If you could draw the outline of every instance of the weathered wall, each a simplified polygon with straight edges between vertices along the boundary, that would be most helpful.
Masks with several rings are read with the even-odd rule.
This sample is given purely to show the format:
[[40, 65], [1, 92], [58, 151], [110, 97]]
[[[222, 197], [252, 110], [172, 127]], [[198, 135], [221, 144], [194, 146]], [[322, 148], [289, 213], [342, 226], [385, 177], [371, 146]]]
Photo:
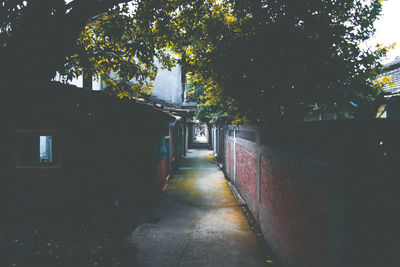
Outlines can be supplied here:
[[[165, 184], [167, 158], [160, 155], [155, 147], [157, 141], [163, 138], [161, 129], [149, 127], [139, 130], [128, 127], [119, 128], [115, 125], [109, 125], [108, 130], [102, 125], [92, 125], [88, 123], [85, 128], [72, 124], [67, 127], [60, 125], [60, 143], [61, 167], [57, 169], [15, 169], [14, 174], [21, 197], [28, 205], [30, 200], [43, 201], [38, 207], [56, 203], [58, 198], [61, 202], [70, 201], [82, 201], [86, 204], [85, 198], [98, 201], [98, 205], [111, 205], [117, 199], [121, 205], [126, 203], [125, 199], [134, 194], [145, 195], [141, 193], [160, 190]], [[79, 137], [75, 134], [79, 127]], [[37, 198], [41, 195], [49, 197]], [[52, 202], [47, 201], [52, 198]]]
[[47, 207], [61, 209], [62, 205], [73, 207], [93, 206], [97, 207], [112, 206], [116, 199], [120, 206], [130, 203], [144, 203], [155, 195], [151, 193], [158, 191], [164, 186], [167, 175], [167, 164], [169, 160], [168, 143], [165, 138], [168, 134], [168, 124], [172, 119], [170, 115], [143, 105], [135, 104], [129, 101], [120, 101], [100, 93], [83, 91], [68, 87], [62, 90], [54, 89], [54, 96], [50, 93], [46, 96], [45, 101], [41, 102], [41, 98], [33, 100], [31, 105], [20, 106], [21, 116], [14, 116], [14, 125], [9, 126], [11, 144], [9, 149], [1, 152], [12, 158], [17, 146], [17, 130], [38, 130], [53, 129], [58, 131], [60, 143], [58, 148], [61, 159], [61, 165], [57, 168], [16, 168], [14, 159], [9, 171], [10, 176], [7, 182], [8, 193], [13, 198], [8, 203], [18, 202], [14, 207], [31, 208], [42, 208]]
[[234, 148], [234, 143], [232, 142], [230, 142], [230, 146], [229, 149], [230, 153], [229, 160], [229, 173], [232, 181], [236, 180], [235, 179], [235, 175], [234, 168], [235, 170], [234, 157], [234, 153], [235, 155]]
[[313, 177], [305, 171], [288, 165], [288, 164], [275, 159], [269, 155], [262, 155], [261, 160], [260, 191], [261, 197], [259, 213], [261, 228], [267, 240], [279, 258], [284, 260], [289, 266], [329, 266], [329, 214], [328, 187], [321, 181], [322, 177]]
[[394, 210], [400, 210], [398, 167], [400, 157], [399, 120], [353, 120], [283, 125], [277, 128], [262, 131], [250, 126], [229, 127], [225, 129], [225, 171], [240, 193], [254, 216], [260, 224], [264, 236], [273, 250], [279, 262], [285, 266], [398, 266], [395, 249], [400, 247], [400, 218]]
[[230, 174], [230, 150], [231, 142], [227, 140], [225, 140], [224, 147], [224, 154], [225, 152], [224, 159], [224, 164], [223, 162], [224, 170], [225, 174], [228, 180], [231, 180], [232, 178]]
[[165, 160], [161, 160], [158, 164], [155, 169], [155, 181], [156, 187], [159, 191], [160, 190], [164, 187], [166, 183], [167, 171], [166, 167], [167, 165], [167, 161]]
[[[236, 180], [235, 185], [248, 206], [253, 215], [260, 224], [263, 234], [283, 266], [329, 266], [330, 258], [330, 229], [331, 225], [329, 212], [330, 204], [330, 196], [335, 193], [329, 189], [330, 183], [323, 167], [317, 164], [313, 164], [301, 157], [296, 157], [289, 153], [282, 153], [271, 149], [267, 146], [259, 144], [253, 140], [255, 129], [250, 127], [239, 127], [237, 132], [244, 131], [242, 136], [251, 140], [227, 134], [225, 144], [225, 166], [229, 169], [225, 170], [233, 183], [234, 165], [236, 165]], [[236, 162], [234, 158], [234, 145], [236, 153]]]
[[[257, 188], [257, 158], [256, 151], [250, 148], [240, 144], [236, 144], [236, 185], [243, 198], [246, 202], [252, 214], [258, 214]], [[255, 217], [258, 218], [258, 216]]]

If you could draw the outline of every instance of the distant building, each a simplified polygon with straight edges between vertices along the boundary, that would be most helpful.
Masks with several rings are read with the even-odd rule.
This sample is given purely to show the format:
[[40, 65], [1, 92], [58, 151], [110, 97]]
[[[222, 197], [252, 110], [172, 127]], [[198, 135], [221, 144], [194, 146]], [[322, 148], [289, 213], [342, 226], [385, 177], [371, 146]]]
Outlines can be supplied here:
[[382, 118], [400, 118], [400, 55], [395, 60], [389, 63], [384, 65], [385, 71], [384, 76], [390, 76], [394, 84], [384, 84], [383, 90], [388, 94], [387, 99], [387, 104], [382, 106], [378, 111], [377, 117]]
[[179, 107], [183, 106], [182, 105], [184, 92], [184, 79], [182, 75], [182, 70], [180, 64], [171, 69], [171, 71], [167, 70], [159, 69], [158, 73], [154, 82], [154, 86], [155, 86], [153, 90], [152, 95], [167, 102], [175, 105]]
[[[384, 65], [384, 69], [385, 71], [380, 77], [388, 76], [392, 79], [392, 83], [388, 83], [383, 86], [383, 89], [386, 93], [387, 103], [380, 107], [377, 113], [377, 118], [400, 118], [400, 55], [395, 60], [391, 62]], [[304, 121], [327, 120], [331, 120], [347, 118], [354, 118], [350, 113], [338, 115], [337, 113], [333, 112], [329, 112], [317, 111], [310, 115], [305, 118]], [[358, 105], [351, 101], [348, 103], [356, 108]]]
[[[182, 75], [181, 66], [177, 65], [170, 70], [166, 70], [159, 68], [158, 73], [154, 82], [154, 88], [151, 95], [163, 101], [174, 105], [181, 108], [184, 94], [184, 78]], [[67, 83], [82, 88], [84, 87], [96, 91], [101, 91], [105, 89], [104, 82], [103, 84], [100, 77], [98, 81], [93, 77], [91, 84], [89, 80], [86, 84], [81, 75], [77, 78]], [[56, 76], [54, 80], [59, 81], [60, 77]]]

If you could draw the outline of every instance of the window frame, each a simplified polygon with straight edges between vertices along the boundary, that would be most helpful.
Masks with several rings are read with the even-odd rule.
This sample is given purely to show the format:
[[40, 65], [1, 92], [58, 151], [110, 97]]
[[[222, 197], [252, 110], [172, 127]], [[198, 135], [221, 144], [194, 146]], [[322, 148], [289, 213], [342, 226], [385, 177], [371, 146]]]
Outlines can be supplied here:
[[[17, 129], [16, 132], [16, 140], [15, 145], [14, 156], [15, 168], [18, 169], [60, 169], [61, 167], [61, 139], [60, 130], [54, 129], [27, 130], [23, 129]], [[56, 147], [54, 154], [56, 158], [53, 165], [19, 165], [18, 160], [18, 150], [19, 152], [18, 135], [20, 135], [21, 134], [37, 134], [40, 139], [40, 136], [56, 136], [55, 144], [54, 144], [52, 145]]]

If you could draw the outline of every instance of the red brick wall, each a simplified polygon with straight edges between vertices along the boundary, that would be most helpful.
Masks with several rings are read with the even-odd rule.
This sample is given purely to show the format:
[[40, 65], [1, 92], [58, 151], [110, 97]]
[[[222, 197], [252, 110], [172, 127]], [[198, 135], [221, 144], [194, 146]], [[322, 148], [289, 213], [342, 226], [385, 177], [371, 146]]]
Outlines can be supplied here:
[[300, 172], [278, 163], [271, 161], [271, 159], [262, 156], [261, 163], [261, 185], [260, 224], [265, 237], [279, 258], [285, 262], [287, 266], [329, 266], [329, 226], [328, 203], [327, 191], [321, 180], [308, 177]]
[[[309, 172], [294, 166], [306, 166], [299, 157], [297, 164], [289, 163], [281, 155], [273, 160], [263, 155], [261, 157], [260, 180], [260, 205], [257, 199], [257, 152], [236, 142], [236, 187], [245, 201], [253, 215], [259, 222], [265, 238], [273, 250], [276, 256], [283, 266], [329, 266], [330, 258], [329, 246], [330, 238], [329, 191], [322, 177], [307, 175]], [[226, 161], [230, 161], [227, 171], [233, 182], [233, 150], [233, 142], [226, 141], [225, 145], [226, 155]]]
[[236, 144], [236, 186], [255, 218], [257, 218], [258, 211], [257, 190], [257, 156], [255, 152], [251, 151], [243, 146]]
[[234, 146], [233, 142], [230, 142], [229, 149], [230, 154], [229, 157], [230, 162], [229, 167], [229, 175], [232, 182], [234, 179]]
[[225, 153], [224, 163], [225, 171], [226, 174], [228, 179], [231, 179], [232, 178], [229, 173], [229, 165], [230, 157], [229, 153], [230, 143], [229, 141], [225, 141], [224, 145]]

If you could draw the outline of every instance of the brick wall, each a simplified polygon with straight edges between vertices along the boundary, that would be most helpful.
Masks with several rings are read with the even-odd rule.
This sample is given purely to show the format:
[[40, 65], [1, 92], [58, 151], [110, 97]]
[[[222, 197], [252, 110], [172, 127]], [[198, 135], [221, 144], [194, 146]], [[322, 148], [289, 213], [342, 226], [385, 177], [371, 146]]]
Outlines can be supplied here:
[[224, 147], [229, 149], [225, 155], [232, 163], [227, 166], [227, 173], [233, 173], [234, 168], [232, 151], [236, 150], [236, 179], [231, 178], [231, 182], [236, 181], [236, 187], [248, 205], [255, 218], [259, 219], [264, 236], [272, 248], [280, 266], [328, 266], [332, 267], [353, 266], [399, 266], [397, 252], [400, 245], [399, 217], [397, 212], [400, 208], [400, 195], [398, 191], [400, 185], [398, 165], [400, 158], [399, 119], [386, 120], [349, 120], [306, 123], [284, 124], [262, 129], [250, 126], [228, 126], [225, 132], [225, 139], [229, 143]]
[[[236, 186], [247, 204], [250, 210], [254, 214], [258, 214], [257, 188], [257, 156], [255, 152], [241, 145], [236, 144]], [[256, 218], [259, 216], [255, 216]]]
[[279, 163], [275, 162], [270, 158], [262, 156], [261, 161], [261, 179], [260, 224], [265, 237], [278, 257], [289, 266], [329, 266], [329, 235], [328, 194], [327, 189], [319, 178], [312, 178], [294, 169]]
[[[259, 221], [263, 234], [282, 266], [338, 266], [330, 265], [332, 256], [331, 247], [331, 235], [330, 198], [333, 193], [328, 191], [330, 183], [327, 178], [322, 167], [317, 164], [292, 154], [274, 150], [259, 143], [239, 138], [226, 137], [225, 148], [225, 157], [229, 164], [225, 163], [226, 172], [230, 177], [231, 182], [234, 183], [234, 165], [236, 164], [236, 179], [235, 186], [245, 201], [254, 217]], [[233, 157], [234, 145], [236, 153], [236, 163]]]
[[225, 173], [228, 179], [230, 180], [232, 179], [229, 173], [230, 154], [229, 153], [230, 143], [229, 141], [225, 141], [224, 146], [225, 153], [224, 162]]
[[229, 157], [228, 155], [229, 161], [229, 166], [228, 164], [229, 169], [228, 172], [230, 180], [233, 181], [234, 179], [234, 150], [234, 146], [233, 142], [229, 142]]

